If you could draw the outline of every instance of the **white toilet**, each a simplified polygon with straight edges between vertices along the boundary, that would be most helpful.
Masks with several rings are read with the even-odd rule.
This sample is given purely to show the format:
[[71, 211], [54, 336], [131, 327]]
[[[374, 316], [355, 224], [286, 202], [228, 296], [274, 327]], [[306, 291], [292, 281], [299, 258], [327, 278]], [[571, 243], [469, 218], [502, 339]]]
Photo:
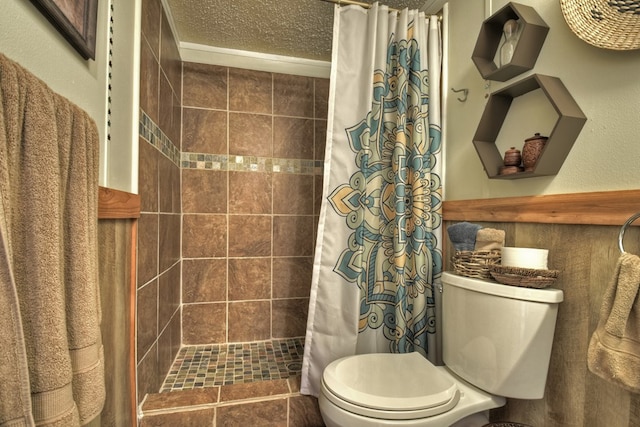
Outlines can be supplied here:
[[486, 423], [488, 410], [504, 405], [506, 397], [525, 399], [539, 399], [543, 397], [548, 369], [558, 307], [563, 298], [562, 290], [523, 288], [460, 276], [446, 272], [442, 274], [443, 291], [442, 314], [443, 356], [446, 366], [434, 366], [419, 353], [397, 354], [379, 353], [350, 356], [331, 362], [323, 372], [319, 404], [321, 413], [327, 427], [410, 426], [414, 427], [481, 426]]

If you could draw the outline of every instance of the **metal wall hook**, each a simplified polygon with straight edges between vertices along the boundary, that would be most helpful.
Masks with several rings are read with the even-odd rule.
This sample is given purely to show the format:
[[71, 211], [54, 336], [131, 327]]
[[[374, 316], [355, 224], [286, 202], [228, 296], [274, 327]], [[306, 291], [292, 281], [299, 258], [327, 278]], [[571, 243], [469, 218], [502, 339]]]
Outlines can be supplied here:
[[463, 97], [458, 97], [457, 100], [461, 102], [466, 102], [468, 95], [469, 89], [465, 88], [457, 90], [453, 88], [450, 89], [455, 93], [458, 93], [463, 92]]

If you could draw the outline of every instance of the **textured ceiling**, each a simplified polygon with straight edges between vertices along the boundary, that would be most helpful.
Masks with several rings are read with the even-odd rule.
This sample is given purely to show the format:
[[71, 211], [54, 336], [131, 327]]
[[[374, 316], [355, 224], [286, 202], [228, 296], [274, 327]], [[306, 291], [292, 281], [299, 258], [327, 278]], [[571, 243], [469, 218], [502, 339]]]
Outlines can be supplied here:
[[[209, 46], [326, 61], [330, 61], [334, 5], [321, 0], [165, 0], [172, 16], [179, 41]], [[418, 9], [426, 5], [425, 0], [388, 0], [383, 3], [395, 9], [409, 8]], [[360, 0], [370, 3], [374, 0]]]

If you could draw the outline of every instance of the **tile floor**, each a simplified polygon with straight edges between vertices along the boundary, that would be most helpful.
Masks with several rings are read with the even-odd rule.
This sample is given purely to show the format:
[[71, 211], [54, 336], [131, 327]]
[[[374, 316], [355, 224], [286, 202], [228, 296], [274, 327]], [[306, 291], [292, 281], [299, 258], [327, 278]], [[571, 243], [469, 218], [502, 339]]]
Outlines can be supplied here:
[[181, 349], [159, 393], [148, 394], [141, 406], [140, 427], [186, 427], [215, 426], [324, 427], [316, 398], [300, 394], [300, 375], [303, 353], [304, 337], [238, 344], [191, 346]]
[[239, 384], [269, 380], [286, 379], [300, 374], [303, 354], [303, 347], [304, 337], [247, 343], [192, 346], [183, 347], [179, 352], [161, 388], [161, 392], [175, 391], [234, 384]]

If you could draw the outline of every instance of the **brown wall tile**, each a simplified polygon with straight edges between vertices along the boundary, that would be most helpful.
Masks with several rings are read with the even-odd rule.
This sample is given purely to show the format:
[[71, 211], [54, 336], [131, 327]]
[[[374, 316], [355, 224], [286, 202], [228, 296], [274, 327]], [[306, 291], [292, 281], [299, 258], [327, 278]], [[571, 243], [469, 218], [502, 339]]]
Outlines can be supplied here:
[[292, 258], [273, 258], [273, 298], [309, 297], [312, 277], [313, 261], [313, 257], [296, 257]]
[[140, 106], [155, 123], [159, 123], [159, 100], [158, 102], [160, 66], [154, 54], [146, 39], [143, 37], [141, 40], [140, 65], [140, 74], [141, 78], [140, 85]]
[[212, 387], [184, 390], [178, 392], [164, 393], [158, 393], [150, 394], [145, 401], [142, 407], [142, 411], [165, 410], [184, 408], [194, 405], [201, 405], [214, 404], [218, 402], [219, 387], [215, 386]]
[[[142, 286], [155, 278], [147, 292], [155, 288], [155, 303], [142, 308], [139, 348], [149, 349], [139, 366], [140, 394], [157, 391], [167, 368], [183, 340], [185, 345], [259, 340], [272, 338], [272, 321], [278, 331], [274, 336], [296, 336], [306, 320], [306, 305], [314, 239], [318, 178], [310, 175], [290, 175], [262, 172], [182, 170], [147, 142], [140, 144], [140, 190], [145, 213], [139, 223], [139, 277]], [[143, 70], [141, 96], [141, 106], [172, 142], [184, 152], [312, 160], [323, 156], [327, 114], [322, 111], [328, 92], [328, 81], [316, 79], [190, 63], [180, 64], [178, 54], [159, 0], [144, 0], [143, 8], [150, 11], [143, 18], [142, 62]], [[145, 326], [152, 317], [157, 319], [152, 327]], [[271, 300], [274, 296], [293, 299]], [[251, 423], [259, 419], [252, 413]], [[142, 304], [150, 300], [142, 295]], [[272, 266], [275, 283], [271, 284]], [[282, 418], [286, 424], [286, 407]], [[276, 254], [285, 258], [271, 259]], [[182, 295], [179, 287], [182, 278]]]
[[274, 138], [273, 145], [274, 157], [279, 158], [310, 159], [314, 159], [314, 120], [310, 119], [305, 119], [285, 117], [274, 117]]
[[216, 426], [221, 427], [265, 426], [274, 427], [287, 427], [287, 398], [280, 399], [226, 406], [218, 408], [216, 418]]
[[229, 213], [236, 214], [271, 214], [272, 210], [272, 182], [273, 176], [271, 173], [251, 172], [237, 172], [231, 171], [229, 174]]
[[183, 63], [183, 82], [184, 86], [183, 93], [183, 101], [184, 107], [197, 107], [222, 110], [227, 110], [227, 68], [218, 66], [193, 63]]
[[[160, 381], [163, 381], [170, 369], [175, 356], [172, 352], [171, 339], [171, 329], [167, 328], [163, 329], [160, 328], [157, 343], [158, 360], [157, 367], [157, 372], [156, 374]], [[180, 318], [179, 313], [174, 314], [174, 318]]]
[[257, 398], [289, 394], [289, 388], [287, 380], [266, 380], [250, 383], [226, 385], [220, 387], [220, 402], [227, 402], [237, 400], [255, 399]]
[[158, 280], [154, 280], [145, 286], [137, 290], [137, 350], [138, 362], [147, 353], [157, 338], [158, 332], [157, 324], [158, 284]]
[[162, 379], [158, 377], [157, 372], [158, 361], [157, 356], [157, 347], [155, 343], [151, 349], [142, 359], [137, 365], [138, 402], [141, 402], [146, 394], [151, 393], [156, 393], [160, 388]]
[[325, 161], [325, 156], [327, 121], [325, 120], [315, 120], [314, 123], [314, 159], [320, 161]]
[[159, 273], [162, 273], [174, 264], [180, 259], [180, 215], [176, 214], [160, 214], [159, 217]]
[[320, 119], [327, 119], [328, 115], [328, 103], [330, 84], [330, 79], [314, 79], [315, 88], [314, 97], [314, 108], [315, 112], [314, 117]]
[[274, 299], [272, 302], [272, 331], [273, 337], [279, 338], [300, 337], [305, 335], [309, 300], [308, 298], [302, 298], [298, 299]]
[[271, 335], [270, 310], [271, 310], [269, 301], [247, 301], [243, 302], [229, 302], [229, 309], [228, 342], [246, 342], [270, 339]]
[[141, 212], [158, 212], [158, 157], [159, 153], [152, 145], [142, 138], [139, 138], [139, 191], [141, 207]]
[[298, 393], [300, 390], [301, 381], [301, 377], [302, 376], [298, 375], [297, 376], [288, 378], [288, 384], [292, 393]]
[[279, 115], [314, 118], [314, 79], [309, 77], [280, 74], [273, 74], [274, 90], [274, 114]]
[[315, 240], [314, 231], [314, 218], [311, 216], [274, 216], [273, 221], [273, 256], [312, 256]]
[[204, 304], [184, 304], [182, 308], [183, 340], [183, 344], [187, 345], [208, 344], [222, 343], [226, 342], [226, 303], [206, 303]]
[[200, 426], [205, 427], [214, 426], [213, 421], [215, 414], [215, 408], [208, 408], [206, 409], [202, 409], [162, 414], [154, 414], [146, 416], [141, 420], [140, 427], [165, 427], [188, 426]]
[[162, 17], [160, 38], [161, 36], [160, 55], [160, 60], [161, 68], [168, 80], [177, 98], [181, 100], [181, 74], [182, 66], [179, 51], [173, 34], [166, 15], [163, 9]]
[[229, 215], [229, 257], [246, 257], [267, 256], [271, 255], [271, 216], [244, 215]]
[[240, 113], [229, 113], [229, 153], [233, 155], [248, 155], [262, 157], [272, 157], [273, 141], [273, 129], [272, 122], [272, 115]]
[[171, 319], [179, 308], [181, 300], [181, 267], [179, 262], [167, 271], [160, 275], [158, 281], [158, 325], [159, 331], [165, 329]]
[[159, 120], [158, 124], [168, 138], [176, 147], [180, 147], [181, 123], [181, 107], [179, 99], [173, 90], [166, 76], [163, 73], [160, 78], [160, 98], [162, 101], [159, 106]]
[[223, 111], [209, 110], [189, 108], [183, 108], [183, 131], [182, 148], [184, 152], [215, 154], [227, 154], [227, 112]]
[[[168, 327], [170, 333], [170, 337], [171, 353], [172, 357], [171, 362], [175, 358], [182, 344], [182, 322], [181, 309], [172, 317]], [[168, 372], [168, 369], [165, 373], [165, 376]], [[161, 378], [164, 380], [164, 377]]]
[[142, 0], [141, 29], [144, 37], [147, 41], [152, 50], [153, 54], [157, 59], [159, 57], [160, 41], [160, 25], [162, 9], [161, 0]]
[[225, 215], [201, 215], [185, 214], [183, 217], [183, 229], [182, 256], [186, 258], [219, 257], [223, 257], [227, 255], [227, 221]]
[[191, 169], [182, 169], [182, 187], [183, 213], [227, 213], [227, 173], [219, 171]]
[[313, 202], [314, 188], [312, 175], [282, 174], [274, 174], [273, 181], [273, 195], [274, 201], [273, 206], [274, 214], [297, 214], [302, 215], [309, 214], [313, 214]]
[[318, 403], [318, 399], [312, 396], [302, 395], [297, 396], [291, 396], [289, 399], [289, 425], [299, 427], [325, 427], [320, 411]]
[[229, 110], [234, 111], [272, 114], [272, 73], [233, 68], [229, 68]]
[[229, 300], [267, 299], [271, 298], [271, 271], [270, 258], [233, 258], [229, 260]]
[[160, 212], [173, 213], [180, 213], [180, 171], [177, 165], [175, 164], [165, 156], [161, 154], [158, 154], [159, 162], [159, 208]]
[[[146, 393], [157, 392], [170, 364], [181, 344], [180, 305], [180, 292], [181, 224], [180, 169], [157, 148], [141, 139], [139, 143], [139, 190], [143, 214], [138, 222], [138, 285], [148, 284], [138, 294], [138, 347], [141, 360], [138, 366], [138, 399], [142, 399]], [[140, 107], [160, 130], [176, 147], [180, 148], [181, 120], [182, 115], [180, 101], [182, 97], [181, 78], [182, 68], [176, 43], [173, 37], [160, 0], [142, 0], [141, 73]]]
[[158, 235], [159, 231], [158, 224], [159, 220], [157, 214], [141, 214], [138, 223], [138, 239], [137, 268], [138, 272], [137, 277], [139, 287], [150, 280], [157, 276], [158, 272]]
[[183, 303], [214, 302], [225, 301], [227, 292], [227, 259], [186, 259], [182, 261], [183, 275], [183, 293], [182, 297]]

